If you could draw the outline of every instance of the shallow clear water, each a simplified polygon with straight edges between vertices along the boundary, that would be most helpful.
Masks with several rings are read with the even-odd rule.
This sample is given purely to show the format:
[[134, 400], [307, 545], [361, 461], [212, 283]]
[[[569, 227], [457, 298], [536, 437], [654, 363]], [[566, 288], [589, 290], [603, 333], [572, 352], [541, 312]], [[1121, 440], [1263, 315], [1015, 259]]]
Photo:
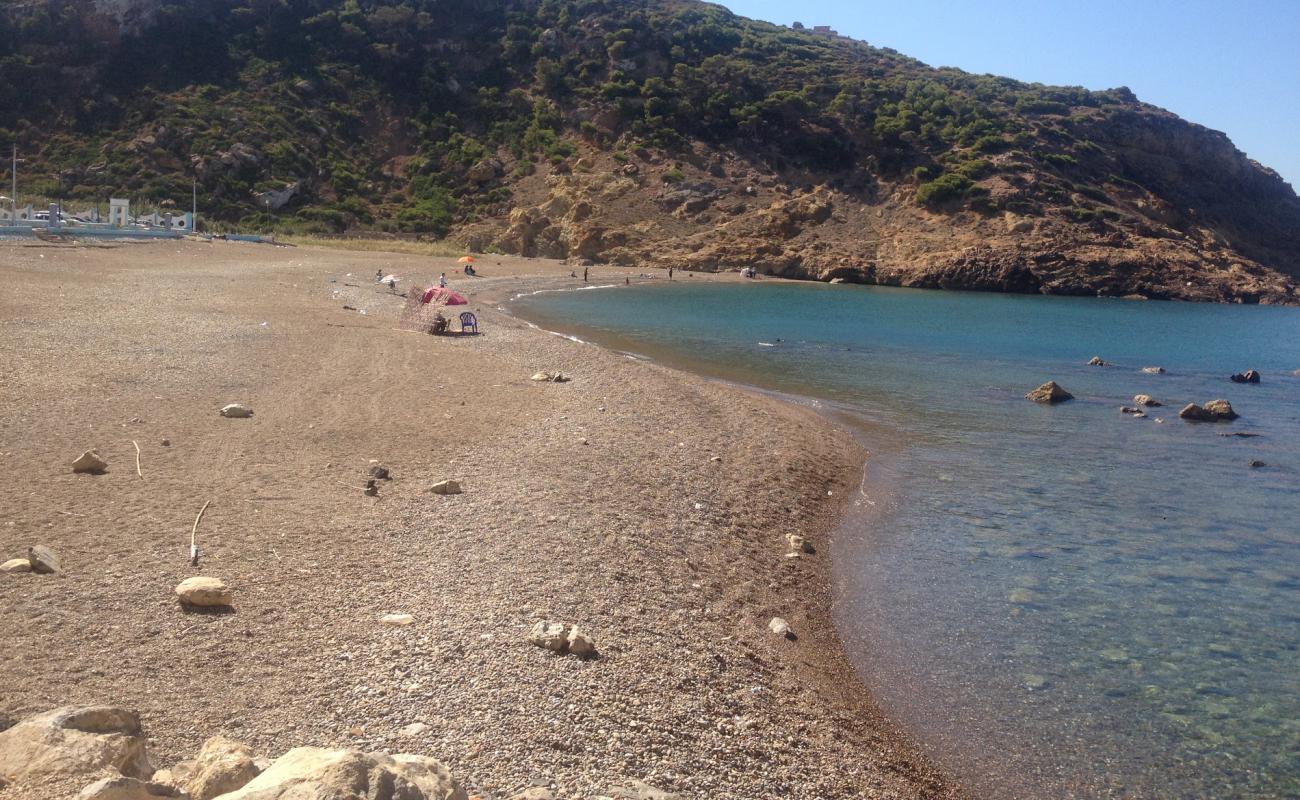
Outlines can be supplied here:
[[[545, 294], [519, 299], [516, 309], [535, 321], [710, 374], [826, 400], [865, 421], [861, 429], [871, 451], [867, 492], [836, 541], [837, 621], [863, 678], [884, 706], [981, 795], [1003, 797], [1300, 797], [1300, 376], [1300, 310], [921, 291], [812, 284], [690, 285], [688, 278], [673, 285]], [[1176, 418], [1183, 403], [1228, 398], [1243, 417], [1234, 423], [1194, 424]], [[1050, 378], [1072, 391], [1077, 400], [1048, 408], [1022, 399], [1025, 392]], [[1118, 412], [1140, 392], [1165, 402], [1138, 420]], [[1233, 385], [1226, 376], [1251, 367], [1264, 373], [1260, 385]], [[1113, 364], [1103, 369], [1084, 365], [1095, 354]], [[1143, 374], [1141, 366], [1164, 366], [1166, 375]]]

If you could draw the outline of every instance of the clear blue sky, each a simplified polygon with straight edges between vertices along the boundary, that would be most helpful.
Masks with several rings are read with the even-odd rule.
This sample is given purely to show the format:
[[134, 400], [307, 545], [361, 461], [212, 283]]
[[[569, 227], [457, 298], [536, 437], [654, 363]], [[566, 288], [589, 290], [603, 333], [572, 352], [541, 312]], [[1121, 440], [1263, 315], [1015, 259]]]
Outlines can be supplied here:
[[844, 35], [893, 49], [934, 66], [951, 66], [975, 73], [992, 73], [1026, 81], [1101, 89], [1128, 85], [1140, 99], [1227, 134], [1242, 152], [1274, 169], [1300, 191], [1300, 0], [904, 0], [722, 0], [721, 4], [740, 15], [783, 24], [830, 25]]

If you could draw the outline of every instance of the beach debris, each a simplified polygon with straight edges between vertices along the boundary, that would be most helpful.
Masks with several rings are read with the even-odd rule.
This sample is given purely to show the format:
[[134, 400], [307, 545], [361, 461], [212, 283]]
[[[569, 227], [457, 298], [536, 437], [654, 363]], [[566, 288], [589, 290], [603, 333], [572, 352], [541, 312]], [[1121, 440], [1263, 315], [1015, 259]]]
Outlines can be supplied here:
[[530, 381], [562, 383], [572, 380], [562, 372], [540, 371], [531, 376]]
[[374, 478], [369, 478], [363, 490], [363, 495], [374, 497], [378, 496], [378, 491], [377, 480]]
[[19, 784], [30, 782], [35, 784], [55, 778], [98, 777], [104, 770], [136, 778], [147, 778], [154, 773], [146, 754], [146, 738], [142, 732], [139, 718], [135, 713], [111, 706], [66, 706], [27, 718], [0, 733], [0, 774]]
[[466, 800], [467, 794], [453, 779], [445, 766], [431, 758], [407, 754], [365, 753], [352, 749], [330, 749], [314, 747], [300, 747], [289, 751], [272, 763], [255, 778], [238, 790], [222, 795], [222, 800], [325, 800], [329, 798], [356, 797], [358, 786], [368, 796], [380, 800]]
[[379, 480], [390, 480], [390, 470], [384, 465], [377, 463], [372, 463], [368, 469], [368, 475]]
[[410, 625], [415, 621], [413, 615], [406, 613], [391, 613], [383, 616], [380, 620], [381, 624], [396, 627], [402, 627]]
[[143, 478], [141, 467], [141, 451], [137, 441], [133, 440], [132, 441], [136, 451], [136, 461], [137, 473], [140, 478]]
[[715, 463], [719, 463], [723, 460], [721, 456], [714, 455], [710, 458], [710, 462]]
[[155, 773], [153, 780], [185, 791], [191, 800], [212, 800], [221, 795], [238, 790], [260, 774], [261, 770], [250, 747], [242, 743], [220, 736], [214, 736], [207, 739], [194, 759], [180, 762], [170, 769]]
[[1202, 405], [1190, 403], [1179, 412], [1179, 417], [1188, 421], [1207, 422], [1230, 421], [1238, 418], [1238, 415], [1227, 400], [1211, 400]]
[[178, 790], [166, 784], [119, 775], [106, 777], [84, 787], [78, 794], [76, 800], [157, 800], [161, 798], [180, 798], [181, 794]]
[[1141, 371], [1148, 374], [1164, 374], [1166, 370], [1162, 367], [1156, 366], [1150, 366], [1146, 367], [1143, 367]]
[[1049, 381], [1025, 395], [1026, 399], [1041, 403], [1053, 404], [1073, 399], [1073, 395], [1061, 387], [1054, 381]]
[[1133, 402], [1139, 406], [1152, 407], [1158, 407], [1163, 406], [1161, 402], [1156, 400], [1150, 396], [1145, 394], [1134, 395]]
[[582, 659], [593, 657], [596, 653], [595, 641], [576, 625], [566, 623], [544, 620], [534, 623], [526, 638], [530, 643], [561, 655], [570, 654]]
[[197, 567], [199, 563], [199, 550], [197, 546], [197, 529], [202, 519], [207, 508], [211, 503], [210, 499], [205, 502], [196, 516], [195, 522], [192, 527], [191, 537], [190, 560], [191, 566]]
[[1088, 365], [1093, 366], [1107, 366], [1106, 362], [1105, 362], [1098, 356], [1093, 356], [1087, 363]]
[[1266, 462], [1256, 459], [1252, 459], [1248, 462], [1248, 466], [1252, 468], [1261, 468], [1267, 466]]
[[170, 447], [171, 443], [170, 439], [165, 438], [161, 440], [160, 445], [164, 447]]
[[186, 579], [176, 586], [174, 590], [182, 606], [200, 608], [227, 607], [233, 603], [233, 594], [229, 587], [221, 579], [205, 576], [197, 576]]
[[0, 573], [29, 573], [32, 571], [31, 566], [31, 561], [27, 558], [12, 558], [0, 564]]
[[458, 481], [451, 479], [447, 479], [434, 484], [427, 490], [431, 493], [439, 495], [453, 495], [462, 493], [462, 488]]
[[84, 451], [71, 465], [73, 473], [96, 474], [102, 474], [108, 469], [108, 462], [101, 457], [93, 450]]
[[221, 408], [219, 412], [221, 416], [229, 418], [248, 418], [252, 416], [254, 412], [251, 408], [243, 404], [237, 403], [232, 403]]
[[773, 633], [789, 640], [795, 640], [797, 637], [792, 628], [783, 618], [775, 617], [768, 624], [769, 630]]
[[811, 554], [815, 552], [813, 545], [808, 539], [801, 535], [790, 533], [786, 537], [789, 548], [793, 551]]
[[1253, 369], [1249, 369], [1244, 372], [1231, 375], [1230, 380], [1235, 383], [1251, 383], [1255, 384], [1260, 383], [1261, 379], [1260, 373]]
[[43, 574], [55, 574], [61, 572], [61, 564], [57, 555], [48, 547], [41, 545], [34, 545], [28, 548], [28, 559], [32, 573]]

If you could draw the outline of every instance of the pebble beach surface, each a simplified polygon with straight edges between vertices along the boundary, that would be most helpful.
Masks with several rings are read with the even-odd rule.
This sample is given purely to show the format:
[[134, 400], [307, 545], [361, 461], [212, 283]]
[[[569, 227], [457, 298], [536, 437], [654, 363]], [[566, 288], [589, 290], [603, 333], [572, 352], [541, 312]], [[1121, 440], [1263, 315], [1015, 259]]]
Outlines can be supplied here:
[[[864, 455], [849, 437], [808, 409], [539, 331], [497, 309], [515, 293], [581, 284], [558, 262], [484, 256], [476, 279], [461, 277], [453, 259], [228, 243], [179, 242], [86, 246], [0, 243], [0, 461], [7, 485], [0, 507], [0, 561], [45, 544], [61, 558], [60, 574], [0, 573], [0, 714], [12, 720], [67, 704], [110, 703], [140, 712], [156, 768], [192, 756], [207, 737], [220, 733], [271, 759], [300, 744], [435, 756], [475, 796], [504, 799], [535, 785], [566, 799], [604, 796], [631, 779], [688, 798], [951, 797], [958, 793], [873, 707], [853, 676], [828, 617], [830, 541], [825, 538], [858, 483]], [[371, 282], [376, 270], [424, 283], [446, 271], [478, 315], [482, 336], [440, 338], [398, 329], [402, 298]], [[234, 597], [230, 610], [212, 611], [178, 605], [176, 584], [199, 575], [221, 579]], [[531, 645], [528, 634], [540, 620], [578, 627], [596, 651], [583, 657]], [[83, 784], [9, 787], [5, 797], [71, 797]], [[73, 474], [71, 461], [91, 449], [109, 463], [104, 474]], [[636, 271], [594, 266], [591, 283], [621, 283]], [[210, 501], [196, 532], [200, 567], [190, 564], [190, 538], [199, 509]], [[252, 409], [250, 418], [222, 417], [218, 410], [235, 402]], [[538, 371], [562, 371], [568, 382], [530, 381]], [[365, 494], [375, 462], [391, 471]], [[430, 493], [444, 479], [458, 482], [460, 494]]]

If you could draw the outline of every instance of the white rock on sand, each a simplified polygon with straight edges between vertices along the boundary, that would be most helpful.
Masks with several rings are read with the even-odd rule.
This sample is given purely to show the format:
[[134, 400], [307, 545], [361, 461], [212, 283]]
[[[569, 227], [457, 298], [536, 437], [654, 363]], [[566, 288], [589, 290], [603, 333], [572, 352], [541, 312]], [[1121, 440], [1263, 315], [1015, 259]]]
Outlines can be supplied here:
[[221, 796], [221, 800], [338, 800], [350, 797], [363, 797], [367, 800], [467, 800], [467, 795], [453, 779], [445, 766], [430, 758], [402, 754], [390, 756], [382, 753], [365, 754], [355, 750], [334, 750], [312, 747], [301, 747], [289, 751], [239, 790]]
[[796, 635], [791, 627], [783, 618], [775, 617], [770, 621], [768, 626], [770, 631], [775, 634], [791, 640], [795, 639]]
[[537, 646], [559, 653], [565, 652], [568, 646], [567, 637], [569, 627], [565, 624], [543, 620], [534, 624], [528, 635], [528, 641]]
[[411, 614], [399, 613], [393, 613], [382, 616], [380, 622], [385, 625], [397, 627], [407, 626], [413, 624], [414, 618]]
[[580, 658], [588, 658], [594, 655], [596, 651], [594, 641], [576, 626], [570, 628], [566, 637], [567, 649], [569, 653]]
[[452, 495], [462, 493], [462, 488], [458, 481], [449, 479], [438, 482], [429, 488], [430, 493], [441, 495]]
[[174, 588], [178, 598], [183, 605], [195, 607], [219, 607], [230, 606], [233, 601], [233, 594], [229, 587], [221, 579], [205, 576], [196, 576], [184, 580]]
[[0, 572], [9, 573], [28, 573], [32, 572], [30, 560], [26, 558], [14, 558], [0, 564]]
[[243, 404], [233, 403], [225, 406], [220, 409], [219, 414], [224, 417], [231, 418], [247, 418], [252, 416], [254, 412], [251, 408]]
[[46, 779], [95, 775], [107, 770], [130, 777], [146, 779], [154, 773], [146, 754], [146, 739], [142, 732], [138, 716], [132, 712], [109, 706], [69, 707], [60, 708], [28, 718], [0, 733], [0, 773], [13, 781], [16, 786], [35, 785]]
[[93, 450], [83, 452], [77, 459], [73, 461], [71, 465], [73, 473], [96, 474], [102, 474], [108, 469], [108, 462], [101, 457]]

